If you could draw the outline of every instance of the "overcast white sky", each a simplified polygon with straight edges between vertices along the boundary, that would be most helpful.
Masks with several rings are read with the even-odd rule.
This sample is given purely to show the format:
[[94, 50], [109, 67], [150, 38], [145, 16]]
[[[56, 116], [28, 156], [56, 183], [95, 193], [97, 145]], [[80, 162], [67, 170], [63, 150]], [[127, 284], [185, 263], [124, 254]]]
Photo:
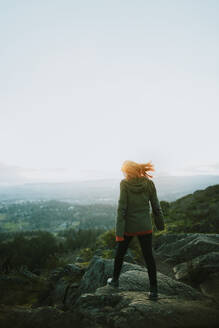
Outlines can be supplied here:
[[219, 174], [219, 154], [218, 150], [219, 132], [219, 1], [215, 0], [150, 0], [109, 0], [58, 0], [14, 0], [0, 1], [0, 170], [5, 182], [15, 177], [37, 180], [106, 177], [122, 176], [120, 169], [123, 161], [128, 159], [140, 162], [147, 162], [151, 160], [155, 167], [154, 177], [164, 174]]

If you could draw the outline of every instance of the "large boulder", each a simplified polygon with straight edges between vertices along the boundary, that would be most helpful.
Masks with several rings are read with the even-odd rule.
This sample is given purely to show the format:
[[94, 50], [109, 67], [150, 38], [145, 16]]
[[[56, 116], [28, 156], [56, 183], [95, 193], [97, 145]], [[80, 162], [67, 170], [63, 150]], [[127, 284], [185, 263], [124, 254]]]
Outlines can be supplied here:
[[[97, 288], [106, 284], [108, 277], [112, 276], [113, 272], [114, 259], [105, 259], [95, 254], [90, 262], [88, 267], [80, 282], [79, 288], [76, 289], [74, 286], [69, 286], [68, 291], [65, 296], [65, 305], [67, 308], [71, 307], [79, 296], [84, 293], [90, 292], [94, 292]], [[142, 271], [146, 271], [146, 269], [138, 265], [129, 263], [124, 261], [121, 273], [129, 269], [133, 269]]]
[[[112, 276], [114, 264], [114, 260], [110, 260], [95, 256], [90, 263], [88, 269], [81, 280], [80, 285], [77, 291], [77, 295], [72, 296], [70, 291], [66, 297], [66, 303], [70, 308], [79, 296], [84, 293], [88, 293], [95, 292], [97, 288], [105, 286], [107, 283], [107, 279]], [[149, 289], [149, 282], [148, 273], [146, 268], [139, 265], [123, 262], [122, 270], [121, 270], [119, 282], [119, 291], [130, 291], [147, 292]], [[190, 286], [183, 283], [175, 280], [157, 271], [157, 273], [159, 292], [165, 295], [176, 295], [180, 298], [197, 299], [203, 298], [202, 294]]]
[[[92, 259], [86, 271], [81, 280], [80, 284], [80, 288], [79, 288], [81, 293], [87, 292], [91, 292], [95, 291], [97, 287], [103, 286], [106, 284], [107, 278], [109, 278], [113, 273], [114, 259], [105, 259], [99, 256], [95, 255]], [[146, 268], [140, 266], [136, 264], [134, 264], [124, 261], [123, 264], [121, 272], [122, 273], [132, 269], [138, 271], [142, 271], [146, 272]]]
[[173, 263], [176, 264], [190, 260], [198, 256], [206, 254], [210, 252], [218, 251], [219, 247], [219, 234], [190, 233], [184, 234], [185, 233], [179, 234], [169, 234], [163, 235], [159, 237], [155, 240], [154, 245], [155, 254], [167, 261], [168, 260]]
[[37, 307], [46, 306], [65, 305], [66, 297], [69, 292], [73, 295], [77, 290], [79, 286], [80, 281], [86, 270], [74, 264], [68, 264], [63, 267], [60, 267], [56, 269], [51, 271], [48, 277], [48, 288], [42, 291], [39, 296], [37, 301], [32, 306], [33, 308]]
[[63, 267], [59, 267], [51, 271], [48, 277], [48, 278], [51, 282], [55, 282], [59, 280], [59, 279], [63, 277], [68, 277], [66, 276], [76, 279], [81, 279], [81, 278], [85, 272], [85, 270], [78, 266], [72, 263], [71, 263], [69, 264], [68, 264]]
[[200, 283], [207, 279], [207, 278], [209, 274], [219, 272], [219, 252], [211, 252], [204, 255], [201, 255], [189, 261], [178, 264], [172, 268], [174, 272], [177, 280], [186, 281], [192, 281], [198, 283]]

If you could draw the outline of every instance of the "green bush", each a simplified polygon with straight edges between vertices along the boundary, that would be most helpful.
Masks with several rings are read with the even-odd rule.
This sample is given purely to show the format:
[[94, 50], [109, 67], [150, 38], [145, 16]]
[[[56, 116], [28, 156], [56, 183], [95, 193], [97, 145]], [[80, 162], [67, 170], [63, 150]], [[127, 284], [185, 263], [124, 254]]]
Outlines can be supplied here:
[[106, 259], [113, 259], [114, 257], [114, 250], [112, 249], [107, 249], [102, 252], [102, 257]]
[[0, 248], [0, 257], [4, 259], [8, 262], [8, 266], [11, 270], [18, 269], [22, 266], [26, 266], [30, 271], [44, 267], [47, 261], [49, 256], [56, 254], [58, 250], [58, 248], [55, 237], [51, 233], [43, 231], [39, 231], [37, 236], [35, 236], [29, 239], [24, 237], [22, 234], [16, 234], [13, 240], [6, 241], [1, 243]]
[[116, 238], [114, 229], [111, 229], [103, 233], [97, 238], [95, 247], [98, 248], [108, 248], [110, 249], [115, 248], [117, 241], [116, 243]]
[[92, 253], [94, 253], [92, 249], [90, 248], [84, 248], [80, 250], [79, 256], [83, 258], [85, 262], [90, 261], [94, 254]]

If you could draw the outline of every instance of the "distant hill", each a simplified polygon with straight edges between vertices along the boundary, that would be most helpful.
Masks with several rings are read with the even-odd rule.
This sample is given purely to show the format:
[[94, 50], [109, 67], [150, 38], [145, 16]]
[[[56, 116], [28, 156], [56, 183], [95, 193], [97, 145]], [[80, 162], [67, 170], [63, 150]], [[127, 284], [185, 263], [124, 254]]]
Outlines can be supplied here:
[[[98, 180], [71, 181], [68, 183], [28, 183], [12, 186], [0, 186], [0, 202], [3, 201], [9, 202], [33, 200], [52, 200], [52, 199], [64, 201], [68, 201], [75, 204], [88, 204], [99, 203], [116, 205], [119, 194], [119, 179], [96, 179]], [[160, 200], [173, 201], [183, 196], [196, 190], [205, 188], [212, 185], [219, 184], [219, 175], [197, 175], [195, 176], [165, 176], [155, 177], [154, 181], [157, 189], [157, 193]]]
[[[164, 204], [164, 208], [166, 220], [167, 230], [171, 231], [182, 232], [196, 232], [215, 233], [219, 233], [219, 184], [210, 186], [203, 190], [197, 190], [194, 192], [180, 198], [168, 204]], [[162, 207], [162, 201], [161, 204]]]

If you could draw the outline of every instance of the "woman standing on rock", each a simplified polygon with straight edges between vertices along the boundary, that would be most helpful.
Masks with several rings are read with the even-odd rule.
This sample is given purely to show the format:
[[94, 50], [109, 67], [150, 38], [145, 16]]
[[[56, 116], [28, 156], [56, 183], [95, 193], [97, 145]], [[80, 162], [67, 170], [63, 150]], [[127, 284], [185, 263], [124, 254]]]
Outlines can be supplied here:
[[125, 255], [130, 242], [133, 237], [137, 235], [147, 267], [150, 285], [150, 290], [149, 297], [155, 299], [158, 295], [157, 274], [156, 265], [152, 249], [152, 225], [149, 207], [149, 200], [152, 207], [154, 221], [155, 225], [158, 230], [164, 230], [164, 219], [163, 214], [157, 195], [154, 183], [149, 177], [152, 178], [146, 171], [154, 171], [153, 165], [150, 162], [142, 164], [127, 160], [123, 164], [121, 169], [126, 178], [120, 181], [120, 197], [118, 203], [116, 223], [116, 241], [118, 242], [115, 256], [114, 265], [113, 277], [108, 279], [107, 282], [110, 286], [119, 287], [119, 277]]

